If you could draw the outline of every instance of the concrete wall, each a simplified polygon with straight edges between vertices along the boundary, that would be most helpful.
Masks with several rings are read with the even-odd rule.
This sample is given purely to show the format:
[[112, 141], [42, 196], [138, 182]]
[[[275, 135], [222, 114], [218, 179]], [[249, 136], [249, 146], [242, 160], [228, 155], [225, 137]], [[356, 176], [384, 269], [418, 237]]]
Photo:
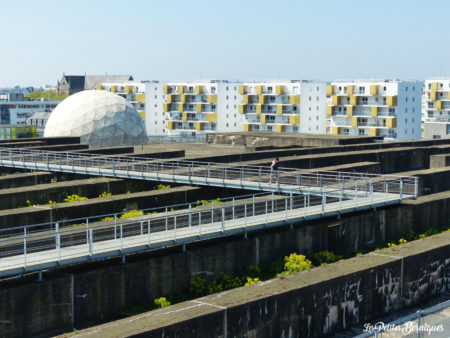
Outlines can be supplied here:
[[432, 155], [430, 158], [430, 168], [439, 168], [446, 167], [450, 166], [450, 155]]
[[[70, 327], [72, 322], [77, 326], [90, 322], [116, 318], [125, 308], [147, 302], [152, 302], [154, 298], [183, 291], [184, 286], [191, 276], [201, 276], [223, 272], [231, 274], [241, 274], [247, 265], [268, 263], [294, 252], [310, 254], [324, 249], [345, 254], [358, 252], [378, 241], [385, 241], [400, 237], [405, 233], [425, 231], [429, 227], [450, 224], [450, 192], [430, 196], [422, 197], [415, 201], [408, 201], [399, 206], [380, 209], [372, 212], [344, 215], [341, 219], [331, 218], [300, 224], [292, 230], [286, 228], [249, 234], [248, 239], [237, 237], [198, 242], [187, 246], [186, 252], [182, 252], [180, 246], [135, 255], [127, 256], [127, 264], [121, 266], [119, 258], [61, 269], [44, 275], [45, 280], [42, 284], [29, 279], [23, 281], [35, 298], [34, 306], [24, 307], [21, 302], [22, 291], [15, 282], [0, 281], [0, 303], [9, 305], [0, 309], [0, 335], [19, 336], [18, 332], [29, 335]], [[323, 313], [332, 302], [339, 304], [339, 298], [329, 298], [326, 302], [323, 297], [331, 292], [343, 297], [347, 294], [355, 297], [354, 283], [358, 284], [370, 305], [370, 290], [375, 290], [376, 275], [381, 282], [386, 266], [374, 274], [366, 265], [360, 275], [356, 276], [356, 271], [362, 267], [358, 265], [351, 270], [350, 277], [316, 286], [318, 305]], [[55, 320], [56, 305], [66, 302], [68, 293], [72, 300], [71, 307], [63, 309], [59, 308], [60, 321]], [[392, 271], [398, 279], [399, 263], [393, 263]], [[275, 301], [281, 304], [292, 297], [288, 294]], [[47, 313], [33, 311], [36, 307], [49, 309]], [[364, 302], [358, 302], [358, 311], [363, 312]], [[10, 315], [25, 310], [22, 318]], [[311, 297], [312, 291], [306, 290], [303, 297]], [[41, 285], [51, 282], [53, 286], [47, 289]], [[425, 263], [413, 267], [415, 272], [420, 267], [426, 267]], [[374, 305], [377, 312], [381, 307], [382, 301]], [[313, 299], [307, 298], [306, 304], [314, 304]], [[236, 325], [235, 318], [229, 324]], [[283, 305], [287, 310], [292, 305]], [[312, 309], [304, 308], [306, 313]], [[65, 279], [67, 275], [74, 279]], [[330, 311], [342, 311], [338, 308]], [[20, 321], [24, 316], [28, 320]], [[413, 277], [412, 281], [421, 277]], [[335, 291], [331, 287], [340, 289]], [[430, 259], [435, 259], [429, 254]]]
[[81, 331], [77, 335], [119, 337], [132, 333], [134, 337], [178, 337], [184, 336], [207, 337], [311, 337], [324, 336], [353, 325], [367, 323], [380, 316], [408, 305], [416, 304], [436, 296], [450, 289], [450, 233], [446, 232], [435, 237], [410, 243], [401, 248], [390, 249], [318, 268], [281, 279], [277, 278], [264, 283], [232, 290], [190, 301]]

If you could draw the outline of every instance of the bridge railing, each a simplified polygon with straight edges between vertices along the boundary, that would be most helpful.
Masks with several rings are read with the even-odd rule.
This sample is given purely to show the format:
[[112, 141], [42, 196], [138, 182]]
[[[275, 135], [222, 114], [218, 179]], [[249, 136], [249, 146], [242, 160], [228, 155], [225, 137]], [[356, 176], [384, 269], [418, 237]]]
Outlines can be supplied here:
[[[417, 178], [401, 176], [368, 174], [346, 172], [316, 171], [288, 168], [282, 168], [273, 171], [267, 167], [182, 160], [178, 161], [149, 158], [123, 157], [109, 157], [92, 154], [65, 153], [46, 151], [20, 149], [0, 148], [0, 165], [18, 166], [29, 169], [42, 170], [76, 171], [92, 175], [109, 176], [129, 175], [130, 177], [171, 182], [180, 182], [198, 184], [211, 184], [235, 187], [253, 184], [252, 188], [267, 189], [269, 184], [278, 187], [283, 186], [295, 189], [301, 190], [305, 187], [315, 187], [319, 189], [326, 187], [345, 189], [349, 191], [355, 191], [362, 187], [371, 187], [377, 192], [384, 192], [392, 194], [400, 194], [404, 198], [417, 197]], [[384, 186], [378, 182], [385, 182]]]
[[0, 272], [18, 265], [18, 259], [25, 272], [38, 268], [39, 264], [50, 259], [59, 263], [75, 255], [90, 257], [101, 251], [116, 252], [125, 252], [130, 248], [138, 246], [156, 247], [179, 243], [188, 238], [192, 240], [222, 236], [229, 233], [244, 232], [255, 227], [279, 226], [311, 217], [317, 218], [326, 214], [346, 212], [357, 209], [362, 206], [374, 206], [384, 201], [385, 196], [381, 194], [374, 194], [372, 190], [361, 190], [356, 199], [345, 199], [342, 188], [332, 191], [335, 197], [331, 197], [325, 194], [321, 196], [310, 194], [292, 194], [275, 198], [263, 195], [260, 200], [255, 200], [223, 206], [217, 203], [198, 208], [192, 208], [165, 213], [150, 213], [130, 219], [111, 220], [101, 224], [81, 223], [63, 227], [57, 222], [54, 229], [29, 233], [29, 229], [23, 227], [23, 233], [0, 238]]

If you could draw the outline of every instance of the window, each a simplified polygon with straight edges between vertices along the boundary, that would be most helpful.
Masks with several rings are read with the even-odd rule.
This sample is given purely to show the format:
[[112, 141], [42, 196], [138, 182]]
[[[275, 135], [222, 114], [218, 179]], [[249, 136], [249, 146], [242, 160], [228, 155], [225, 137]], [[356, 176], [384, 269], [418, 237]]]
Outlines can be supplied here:
[[406, 91], [408, 91], [408, 87], [406, 85], [405, 90]]
[[227, 120], [229, 116], [227, 113], [226, 116]]
[[226, 105], [226, 109], [230, 108], [229, 107], [229, 105]]
[[298, 132], [298, 127], [296, 126], [294, 126], [293, 129], [294, 132]]
[[236, 118], [236, 114], [234, 114], [234, 118]]
[[409, 122], [408, 121], [406, 117], [405, 119], [405, 123]]
[[309, 101], [313, 100], [312, 99], [310, 95], [309, 97]]
[[237, 107], [237, 105], [234, 105], [234, 109], [238, 108]]
[[236, 100], [236, 96], [234, 96], [234, 100]]
[[229, 127], [229, 125], [230, 124], [226, 123], [226, 127]]
[[408, 102], [408, 97], [405, 97], [405, 102]]
[[226, 100], [230, 99], [229, 98], [229, 96], [226, 96]]
[[157, 95], [155, 95], [155, 99], [157, 99]]
[[450, 124], [447, 124], [446, 127], [446, 134], [449, 135], [450, 135]]
[[415, 121], [415, 118], [412, 118], [412, 123], [416, 122]]
[[319, 87], [317, 85], [316, 90], [319, 91]]
[[415, 98], [413, 97], [412, 96], [412, 101], [415, 102]]
[[319, 116], [316, 116], [316, 121], [320, 120], [319, 119]]
[[236, 127], [236, 122], [234, 122], [234, 127]]
[[408, 111], [408, 108], [405, 108], [405, 113], [409, 112]]
[[268, 92], [271, 93], [273, 89], [273, 88], [269, 86], [268, 88]]
[[433, 139], [439, 139], [442, 137], [439, 135], [433, 135]]
[[267, 127], [268, 131], [272, 131], [273, 127], [271, 126], [269, 126]]
[[316, 101], [319, 101], [319, 97], [317, 95]]
[[229, 89], [228, 85], [226, 88], [226, 91], [230, 90]]
[[386, 91], [387, 89], [387, 87], [385, 85], [383, 88], [383, 91]]

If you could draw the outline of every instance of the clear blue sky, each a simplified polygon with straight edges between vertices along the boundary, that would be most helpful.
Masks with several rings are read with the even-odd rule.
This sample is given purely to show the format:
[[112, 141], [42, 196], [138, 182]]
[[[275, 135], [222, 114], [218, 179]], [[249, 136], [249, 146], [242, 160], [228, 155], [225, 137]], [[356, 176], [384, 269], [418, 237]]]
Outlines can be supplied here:
[[191, 80], [196, 79], [256, 79], [285, 78], [326, 80], [370, 77], [385, 78], [423, 79], [430, 76], [450, 75], [450, 28], [449, 23], [450, 1], [400, 0], [321, 0], [299, 1], [229, 0], [216, 1], [178, 0], [134, 0], [130, 1], [100, 0], [43, 0], [39, 1], [4, 1], [0, 7], [1, 15], [0, 86], [54, 84], [64, 74], [132, 74], [138, 80], [165, 79]]

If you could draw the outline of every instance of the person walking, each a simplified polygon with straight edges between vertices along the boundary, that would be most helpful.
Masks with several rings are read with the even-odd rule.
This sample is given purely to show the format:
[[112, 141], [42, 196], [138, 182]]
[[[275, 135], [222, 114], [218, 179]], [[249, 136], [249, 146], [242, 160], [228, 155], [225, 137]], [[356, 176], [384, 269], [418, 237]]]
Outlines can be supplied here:
[[279, 159], [277, 156], [272, 162], [270, 168], [271, 169], [270, 174], [269, 184], [271, 184], [272, 178], [272, 174], [275, 173], [275, 178], [278, 183], [278, 175], [279, 163]]

